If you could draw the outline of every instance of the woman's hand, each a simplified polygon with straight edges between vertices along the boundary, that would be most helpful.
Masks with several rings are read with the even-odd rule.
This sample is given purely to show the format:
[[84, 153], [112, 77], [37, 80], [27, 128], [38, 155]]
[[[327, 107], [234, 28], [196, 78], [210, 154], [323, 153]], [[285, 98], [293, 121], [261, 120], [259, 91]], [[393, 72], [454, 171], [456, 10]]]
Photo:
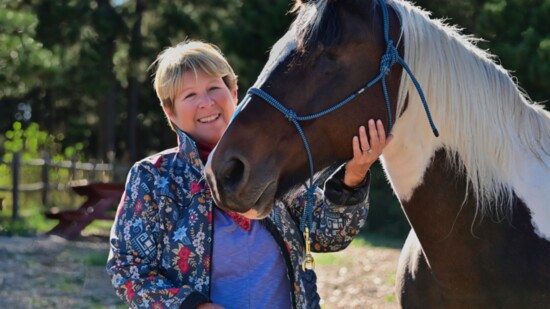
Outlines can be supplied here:
[[371, 166], [378, 158], [381, 154], [383, 150], [394, 137], [390, 134], [386, 139], [385, 131], [381, 120], [374, 121], [371, 118], [368, 122], [370, 141], [367, 139], [366, 130], [364, 126], [359, 127], [359, 136], [354, 136], [352, 141], [353, 149], [353, 158], [345, 164], [345, 170], [344, 183], [350, 187], [355, 187], [361, 184]]

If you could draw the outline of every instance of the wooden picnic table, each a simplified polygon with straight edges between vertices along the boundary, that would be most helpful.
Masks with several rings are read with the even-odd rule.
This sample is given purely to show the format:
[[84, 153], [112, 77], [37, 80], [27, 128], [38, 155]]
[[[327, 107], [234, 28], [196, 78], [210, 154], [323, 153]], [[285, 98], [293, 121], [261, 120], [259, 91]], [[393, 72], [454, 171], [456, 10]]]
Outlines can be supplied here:
[[52, 219], [58, 219], [59, 223], [46, 234], [57, 235], [67, 239], [77, 239], [81, 234], [82, 230], [95, 220], [114, 220], [113, 212], [115, 211], [124, 191], [124, 184], [114, 183], [90, 183], [92, 184], [73, 186], [72, 189], [79, 195], [87, 197], [87, 200], [77, 209], [69, 209], [63, 210], [53, 209], [45, 213], [46, 217]]

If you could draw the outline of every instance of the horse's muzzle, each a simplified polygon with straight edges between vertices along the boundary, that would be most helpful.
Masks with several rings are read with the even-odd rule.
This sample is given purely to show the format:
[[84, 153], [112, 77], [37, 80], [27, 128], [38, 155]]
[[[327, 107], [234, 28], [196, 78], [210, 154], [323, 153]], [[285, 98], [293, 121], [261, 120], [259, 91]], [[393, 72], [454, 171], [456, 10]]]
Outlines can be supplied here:
[[212, 191], [212, 195], [217, 206], [225, 210], [236, 212], [252, 219], [260, 219], [268, 215], [272, 207], [277, 186], [275, 182], [265, 182], [258, 179], [252, 180], [250, 170], [250, 165], [246, 159], [238, 156], [226, 156], [222, 153], [213, 153], [207, 163], [205, 171], [207, 180]]

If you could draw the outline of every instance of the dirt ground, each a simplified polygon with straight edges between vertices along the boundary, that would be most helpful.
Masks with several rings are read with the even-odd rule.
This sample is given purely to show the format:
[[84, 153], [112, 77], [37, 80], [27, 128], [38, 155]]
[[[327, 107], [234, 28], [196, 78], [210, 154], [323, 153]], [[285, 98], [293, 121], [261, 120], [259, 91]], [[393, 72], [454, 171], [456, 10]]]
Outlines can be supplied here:
[[[13, 237], [0, 237], [0, 308], [23, 309], [32, 308], [51, 309], [70, 308], [126, 308], [115, 295], [103, 267], [109, 250], [106, 238], [88, 237], [80, 241], [67, 241], [61, 238], [52, 236], [42, 236], [33, 238]], [[399, 250], [389, 248], [352, 246], [341, 252], [332, 254], [316, 255], [319, 292], [321, 296], [323, 309], [347, 308], [398, 308], [393, 291], [394, 276]]]

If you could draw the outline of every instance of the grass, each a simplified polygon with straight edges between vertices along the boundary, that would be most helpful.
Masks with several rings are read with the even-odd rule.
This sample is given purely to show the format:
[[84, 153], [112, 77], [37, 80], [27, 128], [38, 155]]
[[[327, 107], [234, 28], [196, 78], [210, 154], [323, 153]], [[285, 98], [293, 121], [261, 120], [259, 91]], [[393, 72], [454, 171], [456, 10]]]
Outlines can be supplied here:
[[[21, 205], [19, 211], [19, 218], [15, 220], [12, 219], [12, 211], [10, 203], [6, 206], [6, 201], [4, 201], [4, 209], [0, 213], [0, 236], [33, 236], [44, 233], [52, 229], [59, 221], [55, 219], [47, 219], [44, 214], [47, 208], [34, 198], [26, 198], [21, 200]], [[96, 220], [84, 229], [83, 234], [94, 235], [100, 235], [104, 236], [108, 235], [113, 221], [103, 220]], [[78, 197], [73, 201], [75, 205], [80, 205], [83, 201], [83, 198]], [[78, 208], [75, 206], [74, 209]]]
[[[350, 246], [361, 247], [380, 247], [401, 249], [405, 240], [385, 236], [381, 234], [364, 232], [354, 239], [350, 245]], [[337, 253], [313, 253], [316, 265], [317, 266], [329, 266], [333, 265], [344, 266], [349, 266], [351, 263], [350, 259], [336, 252]], [[387, 278], [387, 282], [394, 284], [395, 282], [395, 276]]]
[[84, 278], [77, 276], [72, 275], [74, 274], [59, 274], [53, 281], [53, 288], [64, 293], [73, 293], [79, 291], [84, 282]]
[[90, 266], [99, 266], [104, 267], [106, 263], [108, 253], [106, 252], [94, 252], [82, 260], [83, 265]]
[[12, 236], [16, 235], [23, 236], [31, 236], [50, 230], [57, 223], [53, 220], [50, 220], [45, 217], [43, 207], [34, 203], [30, 203], [23, 208], [19, 210], [19, 218], [16, 220], [12, 220], [11, 216], [11, 212], [6, 211], [0, 212], [0, 235], [7, 236]]
[[360, 246], [379, 247], [383, 247], [399, 249], [402, 248], [405, 241], [405, 239], [385, 236], [384, 234], [379, 233], [375, 232], [363, 231], [357, 236], [351, 244], [351, 246]]
[[108, 236], [110, 232], [110, 230], [113, 224], [113, 221], [105, 220], [95, 220], [89, 225], [84, 229], [83, 234], [88, 235]]
[[314, 258], [316, 266], [325, 266], [336, 265], [345, 266], [351, 264], [350, 260], [344, 257], [337, 255], [333, 253], [313, 253]]

